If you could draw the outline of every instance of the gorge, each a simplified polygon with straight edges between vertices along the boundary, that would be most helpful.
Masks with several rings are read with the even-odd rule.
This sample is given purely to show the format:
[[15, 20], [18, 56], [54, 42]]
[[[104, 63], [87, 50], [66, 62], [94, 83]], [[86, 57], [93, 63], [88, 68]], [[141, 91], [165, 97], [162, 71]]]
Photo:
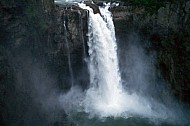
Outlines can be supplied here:
[[150, 5], [134, 3], [130, 1], [105, 3], [100, 1], [85, 1], [85, 3], [69, 1], [53, 1], [49, 0], [35, 1], [21, 1], [13, 0], [8, 2], [3, 0], [0, 4], [1, 16], [0, 53], [0, 58], [1, 106], [1, 121], [3, 125], [37, 125], [69, 126], [71, 125], [90, 126], [141, 125], [151, 126], [154, 125], [172, 125], [190, 125], [189, 92], [189, 37], [190, 1], [176, 2], [166, 2], [159, 6], [154, 11], [154, 6]]

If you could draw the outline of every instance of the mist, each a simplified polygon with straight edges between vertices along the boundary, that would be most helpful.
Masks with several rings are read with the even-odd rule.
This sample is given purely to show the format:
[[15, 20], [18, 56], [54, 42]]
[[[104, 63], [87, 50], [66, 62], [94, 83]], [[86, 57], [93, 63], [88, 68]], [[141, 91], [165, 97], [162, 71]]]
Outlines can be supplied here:
[[[11, 125], [18, 126], [22, 125], [33, 126], [33, 125], [38, 126], [45, 126], [52, 125], [58, 121], [64, 120], [65, 112], [61, 107], [59, 103], [59, 96], [62, 91], [60, 87], [59, 80], [56, 75], [52, 73], [52, 70], [50, 70], [50, 65], [48, 65], [45, 59], [45, 55], [39, 58], [34, 53], [29, 50], [23, 49], [24, 50], [18, 49], [19, 50], [13, 49], [15, 50], [7, 50], [7, 57], [8, 57], [6, 65], [9, 65], [8, 69], [8, 73], [6, 81], [1, 81], [6, 84], [5, 87], [6, 87], [4, 92], [6, 97], [4, 110], [2, 112], [6, 122], [6, 125]], [[65, 86], [67, 84], [61, 83]]]
[[[114, 121], [118, 119], [126, 120], [136, 118], [144, 119], [149, 122], [159, 125], [166, 122], [172, 125], [184, 125], [189, 124], [190, 112], [189, 108], [179, 101], [172, 95], [171, 88], [163, 78], [156, 66], [157, 60], [157, 53], [146, 49], [150, 45], [145, 45], [145, 41], [139, 34], [134, 32], [123, 35], [117, 35], [115, 40], [115, 32], [111, 13], [108, 10], [110, 4], [106, 5], [100, 9], [101, 15], [92, 13], [92, 10], [86, 7], [92, 14], [90, 18], [88, 38], [90, 42], [88, 44], [89, 54], [86, 58], [81, 55], [76, 55], [81, 48], [77, 49], [75, 54], [71, 54], [72, 59], [75, 63], [68, 63], [68, 58], [61, 46], [59, 54], [54, 52], [56, 50], [45, 47], [47, 42], [44, 45], [37, 41], [33, 43], [29, 41], [27, 44], [23, 42], [23, 46], [10, 49], [6, 55], [9, 59], [5, 61], [7, 73], [5, 74], [6, 78], [0, 79], [5, 80], [5, 84], [1, 87], [4, 91], [7, 97], [5, 103], [5, 108], [3, 111], [5, 122], [10, 125], [20, 126], [24, 125], [31, 126], [41, 126], [58, 125], [61, 121], [61, 125], [72, 122], [78, 125], [77, 118], [81, 121], [94, 120], [101, 123], [106, 121], [106, 119]], [[73, 2], [81, 0], [56, 0], [56, 2]], [[74, 75], [72, 78], [68, 66], [72, 67]], [[88, 65], [88, 71], [85, 69]], [[78, 61], [79, 57], [81, 62]], [[59, 46], [63, 44], [62, 42]]]
[[189, 120], [189, 114], [185, 115], [186, 111], [190, 111], [189, 109], [185, 107], [182, 103], [175, 99], [173, 95], [172, 96], [171, 88], [163, 78], [160, 74], [160, 72], [156, 67], [156, 56], [157, 56], [156, 52], [147, 50], [147, 46], [150, 46], [143, 43], [149, 43], [144, 41], [138, 34], [138, 33], [133, 32], [129, 34], [126, 40], [119, 39], [118, 42], [118, 47], [119, 45], [118, 52], [119, 60], [120, 64], [120, 68], [122, 79], [123, 88], [131, 94], [136, 94], [141, 98], [146, 99], [148, 104], [153, 107], [154, 111], [155, 110], [162, 115], [160, 116], [165, 116], [167, 121], [176, 123], [183, 124], [189, 123], [188, 118]]
[[[83, 92], [80, 86], [75, 86], [70, 89], [67, 93], [64, 93], [59, 96], [59, 102], [62, 107], [68, 115], [75, 115], [79, 112], [88, 113], [88, 118], [99, 118], [101, 122], [108, 117], [113, 117], [115, 118], [120, 117], [124, 118], [137, 117], [146, 118], [155, 124], [159, 125], [163, 122], [167, 122], [171, 124], [175, 124], [182, 125], [189, 123], [189, 115], [184, 113], [189, 113], [189, 109], [182, 104], [173, 97], [170, 91], [170, 87], [165, 86], [168, 84], [156, 73], [160, 71], [155, 68], [156, 62], [156, 53], [152, 52], [151, 53], [146, 50], [147, 45], [143, 45], [143, 41], [137, 33], [131, 33], [125, 41], [118, 40], [118, 51], [122, 81], [123, 89], [124, 93], [116, 97], [121, 100], [118, 105], [117, 108], [113, 107], [107, 107], [102, 104], [99, 107], [99, 103], [101, 98], [95, 93], [95, 89], [91, 90], [87, 88]], [[125, 46], [121, 45], [124, 44]]]

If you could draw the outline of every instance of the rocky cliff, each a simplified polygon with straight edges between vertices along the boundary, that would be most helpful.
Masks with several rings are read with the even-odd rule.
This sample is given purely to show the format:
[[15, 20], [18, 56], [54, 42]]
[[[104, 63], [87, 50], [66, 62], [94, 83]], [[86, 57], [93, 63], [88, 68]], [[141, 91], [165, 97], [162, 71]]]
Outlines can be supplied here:
[[1, 109], [0, 107], [2, 125], [38, 125], [42, 126], [53, 125], [75, 125], [68, 121], [66, 116], [60, 107], [56, 95], [67, 91], [73, 85], [81, 85], [84, 89], [87, 85], [89, 77], [85, 60], [87, 53], [87, 47], [86, 43], [87, 39], [87, 11], [81, 9], [75, 5], [55, 5], [53, 0], [42, 0], [38, 1], [32, 0], [24, 1], [26, 0], [16, 0], [8, 1], [4, 0], [0, 2], [0, 49], [0, 77]]
[[[42, 90], [42, 87], [47, 87], [45, 92], [49, 90], [48, 84], [54, 83], [50, 77], [47, 67], [53, 61], [50, 61], [49, 53], [54, 51], [52, 44], [53, 40], [53, 12], [54, 4], [53, 0], [38, 0], [40, 1], [32, 0], [1, 0], [0, 3], [0, 93], [1, 97], [0, 102], [0, 121], [2, 126], [13, 125], [17, 126], [22, 125], [44, 125], [46, 126], [56, 121], [52, 117], [46, 116], [47, 112], [45, 111], [40, 111], [44, 108], [40, 99], [47, 97]], [[55, 115], [53, 111], [52, 113], [47, 115]]]
[[[88, 54], [87, 43], [87, 39], [88, 25], [87, 27], [88, 19], [88, 12], [85, 10], [80, 9], [77, 5], [70, 4], [70, 5], [59, 4], [55, 6], [55, 13], [54, 17], [55, 19], [55, 23], [54, 21], [55, 26], [54, 30], [56, 31], [54, 37], [54, 42], [57, 47], [57, 49], [55, 53], [55, 55], [60, 55], [60, 53], [63, 53], [64, 57], [58, 57], [58, 59], [56, 60], [62, 59], [66, 59], [67, 61], [63, 70], [67, 70], [68, 76], [71, 79], [65, 78], [65, 82], [67, 80], [71, 80], [69, 84], [76, 84], [81, 85], [82, 83], [82, 87], [85, 88], [88, 81], [89, 76], [88, 78], [87, 66], [85, 60]], [[81, 82], [84, 81], [84, 78], [86, 78], [86, 82]], [[61, 66], [64, 64], [60, 64]]]
[[130, 33], [136, 33], [140, 36], [141, 40], [141, 44], [145, 47], [148, 53], [156, 53], [157, 60], [156, 63], [157, 69], [160, 77], [165, 79], [168, 83], [168, 86], [173, 89], [172, 92], [179, 98], [188, 103], [190, 102], [190, 87], [189, 83], [190, 81], [189, 77], [190, 75], [189, 71], [190, 51], [189, 49], [190, 45], [190, 24], [189, 26], [190, 18], [190, 1], [184, 1], [182, 2], [170, 2], [166, 3], [161, 7], [153, 11], [148, 10], [145, 6], [140, 5], [136, 5], [126, 4], [122, 6], [117, 7], [110, 9], [113, 13], [114, 20], [115, 24], [117, 37], [119, 41], [119, 45], [123, 45], [128, 39]]
[[[73, 85], [80, 85], [85, 89], [88, 85], [89, 77], [85, 60], [88, 55], [87, 38], [87, 26], [88, 12], [79, 8], [75, 5], [66, 4], [64, 5], [55, 5], [53, 0], [42, 0], [38, 1], [34, 0], [1, 0], [0, 5], [0, 91], [1, 95], [0, 116], [2, 125], [38, 125], [42, 126], [53, 125], [75, 125], [67, 121], [67, 116], [59, 109], [59, 105], [55, 104], [54, 97], [55, 93], [66, 92]], [[184, 101], [190, 103], [190, 77], [190, 30], [190, 21], [189, 2], [183, 2], [179, 3], [167, 3], [156, 11], [150, 13], [144, 6], [123, 3], [118, 7], [114, 7], [110, 9], [113, 13], [114, 21], [116, 29], [116, 36], [120, 47], [124, 44], [126, 44], [130, 34], [134, 32], [140, 36], [142, 42], [148, 53], [156, 53], [157, 60], [156, 64], [160, 78], [164, 78], [173, 90], [173, 94]], [[98, 2], [97, 5], [103, 5]], [[123, 54], [121, 49], [120, 54]]]

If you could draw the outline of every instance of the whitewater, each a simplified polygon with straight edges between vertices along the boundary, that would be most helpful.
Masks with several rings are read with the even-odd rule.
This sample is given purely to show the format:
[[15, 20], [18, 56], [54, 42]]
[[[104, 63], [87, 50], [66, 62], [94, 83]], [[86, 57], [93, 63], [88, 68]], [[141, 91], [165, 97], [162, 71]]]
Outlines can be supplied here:
[[[105, 4], [105, 6], [100, 8], [100, 13], [94, 14], [93, 10], [88, 6], [84, 4], [79, 4], [80, 7], [89, 11], [89, 23], [88, 27], [89, 33], [88, 32], [89, 41], [88, 39], [89, 53], [90, 58], [89, 60], [90, 84], [90, 88], [86, 92], [85, 98], [83, 104], [85, 111], [90, 114], [97, 115], [101, 117], [107, 117], [112, 116], [116, 117], [119, 116], [123, 116], [127, 117], [133, 115], [140, 115], [144, 117], [149, 117], [154, 118], [154, 117], [162, 119], [166, 119], [170, 113], [163, 105], [159, 104], [159, 106], [153, 106], [145, 99], [139, 96], [134, 93], [130, 94], [122, 88], [121, 78], [119, 70], [118, 60], [117, 53], [117, 48], [114, 25], [111, 12], [108, 10], [111, 4]], [[159, 108], [159, 110], [153, 110], [153, 107]]]
[[79, 7], [83, 9], [88, 10], [89, 14], [88, 25], [88, 43], [89, 51], [88, 49], [89, 56], [87, 61], [90, 78], [90, 85], [88, 89], [84, 92], [79, 89], [75, 87], [72, 87], [70, 92], [60, 97], [63, 106], [66, 106], [65, 111], [71, 112], [68, 110], [75, 111], [74, 108], [79, 112], [84, 112], [88, 114], [90, 118], [97, 117], [101, 119], [109, 117], [123, 117], [121, 118], [137, 117], [149, 119], [152, 121], [154, 120], [165, 121], [178, 124], [182, 122], [181, 118], [178, 118], [179, 115], [183, 118], [182, 112], [176, 112], [175, 108], [170, 108], [162, 103], [158, 102], [157, 100], [152, 98], [151, 100], [145, 97], [141, 96], [134, 92], [130, 93], [122, 87], [122, 81], [119, 68], [119, 64], [117, 50], [117, 46], [115, 34], [115, 29], [112, 17], [112, 14], [109, 10], [110, 4], [106, 4], [105, 3], [103, 7], [99, 7], [100, 13], [94, 14], [93, 9], [83, 3], [78, 3]]

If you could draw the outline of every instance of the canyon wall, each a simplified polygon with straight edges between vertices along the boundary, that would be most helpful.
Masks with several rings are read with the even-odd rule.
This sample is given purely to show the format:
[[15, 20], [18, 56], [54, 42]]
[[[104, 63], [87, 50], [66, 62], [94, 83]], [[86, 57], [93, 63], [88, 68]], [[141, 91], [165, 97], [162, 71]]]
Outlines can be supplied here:
[[190, 75], [189, 70], [190, 52], [189, 48], [190, 46], [190, 24], [189, 26], [190, 18], [190, 1], [182, 1], [184, 2], [169, 3], [165, 3], [163, 7], [161, 7], [154, 11], [147, 10], [146, 7], [138, 5], [125, 5], [113, 8], [111, 10], [113, 13], [116, 31], [116, 35], [118, 39], [119, 45], [124, 45], [130, 33], [137, 33], [141, 39], [141, 43], [146, 49], [147, 53], [156, 53], [156, 64], [158, 76], [168, 82], [168, 86], [172, 89], [174, 95], [189, 104], [190, 100], [190, 87], [189, 83], [190, 81], [189, 77]]
[[[55, 103], [54, 100], [46, 103], [50, 97], [54, 97], [54, 92], [59, 93], [68, 91], [72, 85], [79, 85], [84, 89], [88, 88], [89, 77], [87, 69], [88, 45], [87, 47], [88, 17], [88, 11], [79, 9], [76, 5], [68, 4], [63, 5], [57, 4], [55, 5], [53, 0], [42, 0], [38, 1], [32, 0], [13, 0], [9, 1], [3, 0], [0, 3], [0, 82], [1, 104], [0, 108], [2, 125], [38, 125], [42, 126], [53, 125], [75, 125], [68, 121], [66, 115], [59, 108], [57, 104], [47, 107], [47, 105]], [[168, 86], [172, 89], [172, 93], [178, 98], [187, 103], [190, 103], [190, 29], [190, 2], [183, 3], [166, 3], [164, 7], [158, 8], [158, 11], [151, 12], [143, 6], [124, 3], [117, 7], [112, 7], [110, 10], [112, 11], [115, 25], [117, 39], [120, 50], [121, 58], [124, 50], [120, 48], [126, 44], [130, 34], [137, 33], [147, 52], [156, 54], [156, 65], [158, 76], [166, 81]], [[99, 1], [97, 5], [103, 5]], [[44, 111], [44, 103], [46, 107]]]

